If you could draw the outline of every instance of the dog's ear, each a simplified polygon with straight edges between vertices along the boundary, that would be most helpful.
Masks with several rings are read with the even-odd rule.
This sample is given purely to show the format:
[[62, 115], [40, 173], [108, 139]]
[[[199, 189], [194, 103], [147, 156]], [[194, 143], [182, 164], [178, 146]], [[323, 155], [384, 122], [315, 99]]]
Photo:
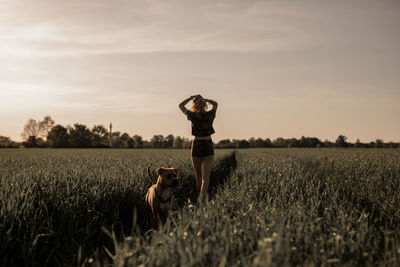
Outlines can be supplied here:
[[163, 173], [165, 169], [161, 167], [156, 170], [156, 171], [158, 175], [162, 175], [162, 173]]
[[173, 171], [176, 175], [178, 178], [179, 173], [178, 169], [174, 168]]

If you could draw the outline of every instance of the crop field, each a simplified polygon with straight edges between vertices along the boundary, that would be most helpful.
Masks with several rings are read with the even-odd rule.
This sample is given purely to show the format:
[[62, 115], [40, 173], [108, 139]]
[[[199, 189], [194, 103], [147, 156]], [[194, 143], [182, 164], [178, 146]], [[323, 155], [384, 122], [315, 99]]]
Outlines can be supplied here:
[[[189, 150], [155, 149], [140, 150], [86, 149], [18, 149], [0, 151], [0, 266], [22, 265], [37, 266], [83, 265], [90, 266], [116, 265], [121, 266], [297, 266], [400, 266], [400, 150], [390, 149], [257, 149], [217, 150], [212, 172], [208, 199], [198, 201]], [[153, 172], [159, 167], [177, 167], [180, 172], [180, 184], [175, 190], [178, 208], [158, 231], [148, 231], [145, 212], [144, 197], [150, 183], [147, 178], [146, 166], [150, 166]]]

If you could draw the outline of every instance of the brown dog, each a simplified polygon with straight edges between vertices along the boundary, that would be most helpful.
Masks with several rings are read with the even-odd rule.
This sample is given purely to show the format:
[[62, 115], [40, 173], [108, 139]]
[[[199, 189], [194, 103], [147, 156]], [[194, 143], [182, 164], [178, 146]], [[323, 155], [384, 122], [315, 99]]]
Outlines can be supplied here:
[[173, 193], [173, 187], [178, 186], [178, 170], [175, 168], [158, 168], [156, 171], [159, 176], [158, 177], [157, 182], [154, 182], [150, 172], [150, 167], [147, 167], [148, 176], [153, 185], [148, 189], [145, 199], [149, 225], [154, 229], [158, 229], [158, 222], [160, 215], [164, 218], [166, 218], [168, 214], [168, 210], [173, 210], [174, 205], [175, 197]]

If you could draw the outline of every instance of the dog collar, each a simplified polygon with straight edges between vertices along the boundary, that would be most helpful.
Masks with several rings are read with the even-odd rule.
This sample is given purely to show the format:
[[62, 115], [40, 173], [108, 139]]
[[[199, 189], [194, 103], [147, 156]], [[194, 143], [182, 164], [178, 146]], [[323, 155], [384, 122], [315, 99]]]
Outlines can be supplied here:
[[166, 200], [162, 199], [160, 195], [158, 193], [156, 189], [155, 190], [156, 195], [160, 202], [165, 203], [170, 201], [171, 197], [171, 196], [167, 199]]

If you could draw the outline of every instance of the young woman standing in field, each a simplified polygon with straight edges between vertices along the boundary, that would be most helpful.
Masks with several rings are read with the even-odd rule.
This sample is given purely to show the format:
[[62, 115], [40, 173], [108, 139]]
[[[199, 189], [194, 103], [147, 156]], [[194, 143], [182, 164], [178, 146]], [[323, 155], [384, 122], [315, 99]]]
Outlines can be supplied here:
[[[204, 98], [200, 95], [195, 95], [186, 99], [180, 103], [179, 107], [191, 122], [192, 128], [192, 133], [195, 137], [192, 143], [191, 152], [193, 165], [195, 172], [197, 189], [200, 196], [205, 196], [208, 190], [211, 168], [212, 163], [214, 156], [213, 142], [210, 136], [215, 132], [212, 125], [215, 117], [216, 116], [217, 104], [214, 100]], [[191, 110], [186, 109], [185, 105], [193, 99]], [[212, 106], [211, 110], [207, 111], [207, 103], [210, 103]]]

